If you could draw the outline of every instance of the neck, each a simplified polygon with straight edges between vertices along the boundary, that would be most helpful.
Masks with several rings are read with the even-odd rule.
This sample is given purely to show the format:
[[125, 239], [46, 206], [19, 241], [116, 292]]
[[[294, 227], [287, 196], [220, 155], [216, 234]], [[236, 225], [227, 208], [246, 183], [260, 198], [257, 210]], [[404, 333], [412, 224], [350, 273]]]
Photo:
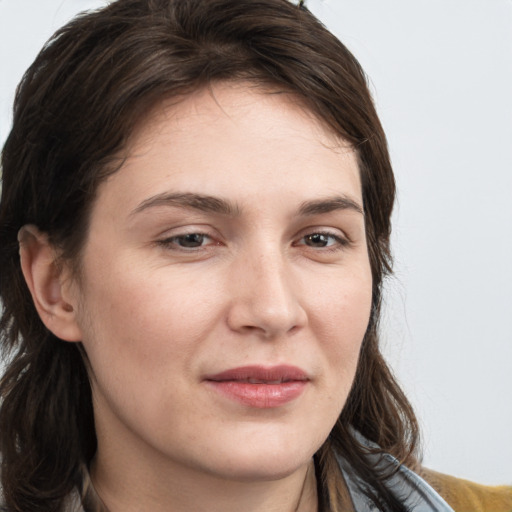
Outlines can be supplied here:
[[292, 474], [275, 480], [243, 482], [194, 473], [181, 469], [177, 475], [174, 471], [166, 476], [159, 470], [157, 475], [153, 472], [126, 471], [126, 467], [120, 467], [118, 472], [102, 464], [98, 457], [91, 467], [91, 478], [98, 495], [109, 512], [188, 512], [192, 510], [199, 512], [238, 512], [242, 509], [246, 512], [317, 512], [316, 478], [312, 460]]

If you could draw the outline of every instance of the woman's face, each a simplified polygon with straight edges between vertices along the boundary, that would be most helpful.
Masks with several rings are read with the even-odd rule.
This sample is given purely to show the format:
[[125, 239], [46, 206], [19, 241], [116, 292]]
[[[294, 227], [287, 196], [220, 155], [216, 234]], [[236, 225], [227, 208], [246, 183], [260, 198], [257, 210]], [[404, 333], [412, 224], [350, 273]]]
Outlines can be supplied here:
[[289, 94], [271, 94], [243, 84], [219, 84], [175, 104], [162, 104], [135, 133], [124, 166], [100, 185], [83, 254], [81, 279], [71, 288], [78, 324], [89, 360], [98, 438], [98, 461], [108, 458], [118, 464], [146, 465], [149, 472], [172, 468], [236, 479], [267, 479], [289, 474], [304, 466], [327, 437], [343, 407], [353, 381], [361, 344], [370, 314], [372, 281], [366, 244], [360, 180], [356, 158], [351, 148], [331, 134]]

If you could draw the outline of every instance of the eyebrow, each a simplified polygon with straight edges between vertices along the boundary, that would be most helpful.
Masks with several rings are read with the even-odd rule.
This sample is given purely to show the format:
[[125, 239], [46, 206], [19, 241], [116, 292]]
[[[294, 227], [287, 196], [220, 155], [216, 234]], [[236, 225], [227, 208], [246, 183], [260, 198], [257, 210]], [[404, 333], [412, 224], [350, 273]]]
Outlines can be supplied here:
[[[237, 205], [226, 200], [217, 197], [192, 193], [161, 193], [145, 200], [138, 205], [129, 215], [133, 215], [146, 210], [150, 208], [162, 206], [173, 206], [181, 208], [190, 208], [209, 213], [215, 213], [234, 217], [240, 215], [240, 209]], [[298, 210], [299, 215], [304, 216], [318, 215], [332, 212], [338, 210], [351, 210], [364, 215], [363, 209], [358, 202], [345, 195], [331, 197], [324, 199], [302, 202]]]
[[240, 213], [238, 206], [220, 198], [211, 196], [192, 193], [163, 193], [151, 197], [140, 203], [129, 215], [133, 215], [153, 207], [166, 206], [173, 206], [183, 208], [190, 208], [209, 213], [216, 213], [228, 216], [236, 216]]
[[345, 195], [341, 195], [319, 200], [315, 200], [303, 202], [299, 208], [299, 214], [305, 216], [329, 213], [338, 210], [352, 210], [364, 216], [364, 212], [362, 206], [355, 200]]

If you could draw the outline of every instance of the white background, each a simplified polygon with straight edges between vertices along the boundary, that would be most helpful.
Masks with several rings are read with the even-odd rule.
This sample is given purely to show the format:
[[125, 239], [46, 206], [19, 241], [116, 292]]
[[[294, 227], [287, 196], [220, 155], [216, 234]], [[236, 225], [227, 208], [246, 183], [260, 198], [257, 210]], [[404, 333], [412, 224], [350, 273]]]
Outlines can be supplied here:
[[[423, 428], [426, 465], [441, 471], [486, 483], [512, 483], [512, 4], [512, 0], [309, 0], [310, 8], [354, 53], [370, 76], [371, 88], [389, 140], [399, 191], [393, 234], [396, 274], [387, 286], [387, 306], [383, 325], [385, 349], [399, 378], [415, 406]], [[104, 4], [104, 0], [0, 0], [0, 144], [8, 134], [14, 87], [46, 39], [75, 12]]]

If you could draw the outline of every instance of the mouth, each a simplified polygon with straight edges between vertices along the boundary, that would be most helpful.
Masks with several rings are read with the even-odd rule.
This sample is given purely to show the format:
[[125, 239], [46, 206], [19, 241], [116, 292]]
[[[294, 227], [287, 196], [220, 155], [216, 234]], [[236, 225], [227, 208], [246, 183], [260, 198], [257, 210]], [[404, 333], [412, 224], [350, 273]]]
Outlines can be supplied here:
[[217, 374], [206, 376], [205, 382], [224, 397], [250, 407], [257, 408], [273, 408], [282, 406], [297, 399], [305, 390], [310, 380], [306, 372], [294, 366], [281, 365], [272, 367], [256, 366], [249, 366], [230, 369]]

